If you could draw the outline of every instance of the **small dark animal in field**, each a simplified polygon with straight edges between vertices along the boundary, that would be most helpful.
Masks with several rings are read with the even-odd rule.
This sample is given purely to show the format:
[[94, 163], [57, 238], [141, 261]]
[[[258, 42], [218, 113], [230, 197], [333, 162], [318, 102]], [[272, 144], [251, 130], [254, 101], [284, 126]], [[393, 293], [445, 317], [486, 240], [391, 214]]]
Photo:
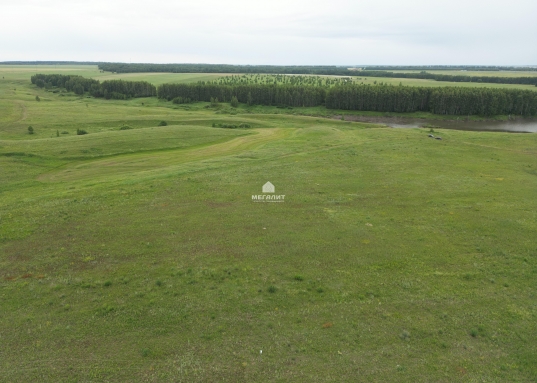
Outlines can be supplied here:
[[429, 133], [428, 137], [433, 138], [434, 138], [434, 135], [430, 134]]
[[442, 138], [440, 137], [435, 137], [436, 140], [442, 140]]

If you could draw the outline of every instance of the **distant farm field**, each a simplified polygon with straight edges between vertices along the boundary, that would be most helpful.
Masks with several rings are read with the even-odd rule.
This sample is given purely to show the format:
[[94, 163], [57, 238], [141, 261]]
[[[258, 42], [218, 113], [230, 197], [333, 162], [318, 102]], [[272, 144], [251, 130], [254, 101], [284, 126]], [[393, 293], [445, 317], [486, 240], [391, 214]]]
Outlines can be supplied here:
[[[112, 100], [44, 90], [29, 84], [35, 68], [0, 66], [0, 175], [0, 381], [15, 382], [536, 382], [537, 378], [537, 244], [537, 134], [512, 134], [432, 129], [393, 129], [380, 125], [331, 119], [326, 108], [282, 108], [203, 102], [179, 105], [155, 98]], [[74, 74], [98, 78], [108, 76], [89, 66], [37, 68], [38, 72]], [[280, 203], [259, 202], [258, 195], [285, 196]], [[187, 79], [187, 75], [138, 74], [147, 81], [165, 76]], [[268, 180], [275, 186], [275, 193], [262, 193]]]

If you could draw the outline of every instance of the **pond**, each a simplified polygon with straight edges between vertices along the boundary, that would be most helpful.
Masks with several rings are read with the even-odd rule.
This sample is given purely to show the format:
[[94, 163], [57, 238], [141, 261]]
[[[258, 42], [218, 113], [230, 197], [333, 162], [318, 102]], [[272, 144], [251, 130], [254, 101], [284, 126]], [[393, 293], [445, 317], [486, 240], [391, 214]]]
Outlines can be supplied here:
[[[537, 118], [515, 118], [505, 121], [484, 120], [482, 121], [468, 121], [462, 117], [460, 120], [450, 120], [424, 119], [405, 117], [378, 116], [345, 115], [344, 119], [348, 121], [365, 122], [384, 125], [395, 128], [406, 128], [429, 127], [447, 129], [474, 131], [506, 132], [517, 133], [537, 133]], [[332, 116], [336, 119], [341, 119], [341, 115]]]

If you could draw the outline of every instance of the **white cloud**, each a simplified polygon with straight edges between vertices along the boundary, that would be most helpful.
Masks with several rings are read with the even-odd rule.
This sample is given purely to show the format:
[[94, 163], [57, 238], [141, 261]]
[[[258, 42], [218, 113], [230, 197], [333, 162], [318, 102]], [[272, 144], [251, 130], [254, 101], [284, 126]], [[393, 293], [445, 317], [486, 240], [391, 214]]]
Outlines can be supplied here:
[[0, 7], [0, 60], [64, 60], [146, 62], [199, 62], [245, 64], [468, 64], [513, 65], [537, 64], [537, 22], [537, 3], [533, 0], [512, 0], [509, 4], [480, 0], [427, 1], [423, 0], [396, 1], [390, 0], [363, 1], [335, 0], [324, 2], [296, 0], [249, 1], [235, 0], [218, 1], [212, 0], [184, 1], [153, 0], [108, 1], [98, 0], [2, 0]]

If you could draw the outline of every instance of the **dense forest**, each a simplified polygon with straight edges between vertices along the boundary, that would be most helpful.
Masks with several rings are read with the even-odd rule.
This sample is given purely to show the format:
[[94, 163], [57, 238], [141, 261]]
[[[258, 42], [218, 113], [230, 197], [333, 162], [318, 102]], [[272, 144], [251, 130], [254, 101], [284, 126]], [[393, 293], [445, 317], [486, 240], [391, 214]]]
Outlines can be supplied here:
[[[364, 71], [351, 68], [332, 66], [268, 66], [229, 65], [207, 64], [136, 64], [114, 63], [103, 63], [98, 65], [101, 70], [119, 73], [158, 72], [183, 73], [238, 73], [289, 74], [326, 75], [349, 76], [376, 77], [403, 78], [428, 79], [439, 81], [462, 82], [471, 82], [537, 85], [537, 77], [468, 76], [469, 75], [435, 74], [423, 71], [419, 73], [399, 73], [382, 70], [370, 70], [376, 67], [367, 67]], [[484, 70], [488, 68], [492, 70], [498, 70], [502, 67], [463, 67], [474, 70]], [[411, 68], [424, 68], [422, 67], [400, 67], [410, 69]], [[399, 67], [392, 67], [392, 71], [398, 69]], [[435, 67], [426, 67], [430, 69], [438, 69]], [[536, 68], [525, 68], [530, 71]], [[439, 67], [446, 69], [450, 67]]]
[[102, 83], [97, 80], [81, 77], [83, 76], [54, 74], [49, 75], [41, 74], [36, 74], [31, 77], [31, 82], [37, 86], [46, 89], [59, 88], [63, 88], [76, 94], [81, 95], [88, 92], [95, 97], [100, 97], [108, 99], [126, 99], [136, 97], [151, 97], [157, 95], [155, 86], [145, 81], [134, 81], [112, 80], [103, 81]]
[[349, 83], [330, 87], [324, 86], [277, 84], [232, 84], [198, 83], [196, 84], [161, 84], [157, 90], [159, 98], [170, 100], [181, 98], [193, 101], [211, 101], [215, 99], [229, 103], [235, 96], [239, 102], [250, 104], [304, 107], [325, 105], [329, 109], [393, 112], [409, 112], [426, 111], [436, 114], [465, 115], [487, 115], [513, 114], [528, 116], [537, 114], [537, 93], [532, 91], [485, 88], [444, 87], [434, 88], [379, 85], [375, 86]]

